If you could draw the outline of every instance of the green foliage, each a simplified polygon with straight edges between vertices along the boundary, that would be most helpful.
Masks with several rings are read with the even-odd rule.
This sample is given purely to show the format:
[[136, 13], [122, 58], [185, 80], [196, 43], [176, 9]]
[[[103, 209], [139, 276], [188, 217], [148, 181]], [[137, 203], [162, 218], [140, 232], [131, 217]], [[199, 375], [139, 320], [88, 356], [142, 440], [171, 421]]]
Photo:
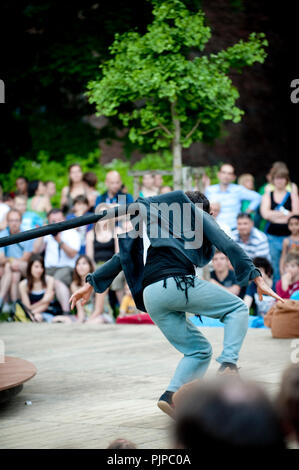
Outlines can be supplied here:
[[[135, 31], [115, 36], [115, 40], [110, 49], [111, 59], [101, 66], [101, 79], [89, 82], [87, 94], [90, 103], [96, 104], [97, 115], [114, 116], [118, 115], [124, 126], [129, 128], [129, 139], [139, 146], [149, 142], [154, 151], [163, 148], [169, 148], [174, 138], [174, 117], [179, 118], [181, 129], [180, 143], [184, 147], [189, 147], [193, 141], [212, 141], [221, 134], [221, 124], [226, 120], [238, 123], [244, 113], [235, 103], [240, 95], [227, 74], [233, 69], [240, 71], [245, 67], [265, 60], [267, 42], [263, 34], [252, 33], [247, 41], [241, 41], [217, 54], [203, 55], [204, 48], [211, 35], [210, 27], [205, 25], [205, 17], [202, 11], [192, 12], [188, 10], [183, 2], [179, 0], [155, 1], [153, 10], [154, 20], [148, 27], [146, 33], [142, 35]], [[191, 49], [195, 58], [191, 60], [190, 53]], [[173, 102], [176, 106], [171, 110]]]

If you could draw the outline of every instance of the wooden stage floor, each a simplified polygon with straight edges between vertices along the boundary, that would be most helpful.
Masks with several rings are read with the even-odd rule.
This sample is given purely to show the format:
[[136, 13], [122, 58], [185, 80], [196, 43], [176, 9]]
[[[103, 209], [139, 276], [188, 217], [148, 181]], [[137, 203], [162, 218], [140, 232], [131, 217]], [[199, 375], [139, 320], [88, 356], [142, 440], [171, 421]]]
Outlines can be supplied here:
[[[23, 390], [9, 402], [0, 405], [0, 448], [5, 449], [88, 449], [105, 449], [114, 438], [122, 437], [134, 441], [139, 448], [150, 449], [171, 449], [171, 419], [157, 408], [156, 401], [167, 385], [181, 355], [169, 345], [155, 325], [84, 325], [0, 323], [0, 338], [5, 344], [5, 355], [27, 359], [37, 367], [37, 375], [24, 385]], [[292, 340], [272, 338], [270, 330], [249, 329], [239, 360], [240, 375], [256, 380], [273, 396], [277, 393], [282, 371], [291, 362]], [[214, 360], [221, 351], [223, 328], [201, 328], [213, 346], [213, 357], [207, 376], [214, 376], [219, 364]], [[31, 406], [24, 403], [31, 402]]]

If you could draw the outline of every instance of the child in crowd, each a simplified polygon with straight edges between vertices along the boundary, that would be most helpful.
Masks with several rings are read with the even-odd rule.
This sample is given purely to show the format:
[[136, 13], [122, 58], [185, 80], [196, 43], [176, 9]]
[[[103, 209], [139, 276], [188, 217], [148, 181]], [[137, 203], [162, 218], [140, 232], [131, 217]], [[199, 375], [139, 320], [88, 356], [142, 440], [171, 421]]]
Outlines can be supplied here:
[[[255, 305], [255, 311], [258, 316], [264, 316], [273, 305], [276, 301], [271, 296], [264, 295], [261, 301], [257, 292], [256, 284], [252, 281], [247, 288], [244, 298], [244, 301], [250, 310], [254, 302]], [[253, 259], [253, 262], [257, 268], [261, 271], [263, 279], [264, 279], [268, 286], [272, 288], [273, 282], [273, 269], [271, 265], [267, 259], [262, 257], [257, 257]]]
[[43, 321], [52, 322], [55, 314], [60, 313], [59, 307], [54, 300], [54, 277], [46, 275], [43, 257], [34, 253], [29, 260], [27, 270], [27, 277], [19, 283], [19, 288], [21, 300], [24, 305], [33, 315], [36, 321], [41, 322]]
[[282, 253], [280, 261], [280, 270], [281, 276], [284, 274], [286, 257], [289, 252], [299, 252], [299, 215], [294, 215], [289, 218], [288, 223], [288, 228], [291, 233], [291, 235], [287, 237], [283, 240]]
[[276, 292], [280, 297], [288, 299], [297, 291], [299, 290], [299, 252], [290, 252], [286, 257], [284, 274], [282, 275], [280, 280], [276, 284]]
[[134, 314], [138, 313], [138, 309], [137, 309], [133, 298], [131, 292], [127, 283], [125, 283], [124, 290], [124, 295], [121, 302], [120, 307], [119, 318], [125, 317], [127, 315]]
[[210, 274], [210, 282], [221, 286], [230, 292], [238, 296], [240, 293], [240, 286], [237, 284], [234, 272], [230, 267], [230, 263], [226, 255], [218, 251], [217, 250], [212, 260], [213, 268]]

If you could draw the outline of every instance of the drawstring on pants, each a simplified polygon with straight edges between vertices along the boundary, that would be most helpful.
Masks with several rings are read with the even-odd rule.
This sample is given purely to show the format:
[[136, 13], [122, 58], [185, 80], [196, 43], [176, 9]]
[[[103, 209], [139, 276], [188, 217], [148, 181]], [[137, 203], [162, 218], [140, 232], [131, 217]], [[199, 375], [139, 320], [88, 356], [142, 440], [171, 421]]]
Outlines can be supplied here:
[[[173, 276], [174, 281], [175, 280], [178, 291], [179, 290], [185, 291], [186, 303], [187, 305], [188, 299], [188, 290], [189, 286], [194, 288], [195, 276], [191, 275], [181, 275], [179, 276]], [[165, 278], [163, 283], [163, 287], [167, 289], [167, 278]], [[200, 320], [202, 322], [201, 316], [199, 314], [195, 314]]]

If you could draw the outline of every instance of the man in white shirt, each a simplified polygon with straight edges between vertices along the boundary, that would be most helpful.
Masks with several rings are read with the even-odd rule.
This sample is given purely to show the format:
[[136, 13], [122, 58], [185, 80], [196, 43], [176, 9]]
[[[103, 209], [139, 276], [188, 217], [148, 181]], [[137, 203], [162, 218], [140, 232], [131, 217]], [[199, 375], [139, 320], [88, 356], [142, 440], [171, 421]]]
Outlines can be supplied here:
[[222, 223], [228, 225], [231, 230], [235, 229], [237, 225], [237, 216], [241, 211], [241, 207], [242, 201], [249, 200], [250, 204], [246, 212], [250, 213], [256, 210], [260, 203], [261, 199], [261, 195], [240, 185], [231, 183], [236, 179], [234, 168], [231, 164], [223, 164], [218, 173], [219, 184], [208, 186], [205, 191], [205, 196], [209, 199], [210, 203], [216, 201], [221, 204], [220, 212], [217, 218], [217, 222], [220, 224]]
[[[74, 229], [71, 229], [61, 232], [54, 236], [52, 234], [36, 240], [34, 244], [34, 252], [39, 253], [45, 251], [45, 263], [46, 273], [54, 277], [55, 281], [55, 288], [56, 296], [64, 312], [69, 312], [69, 296], [70, 294], [69, 287], [72, 281], [72, 276], [73, 272], [80, 248], [81, 243], [79, 233]], [[52, 209], [48, 215], [48, 220], [49, 224], [63, 222], [65, 218], [62, 211], [59, 209]]]

